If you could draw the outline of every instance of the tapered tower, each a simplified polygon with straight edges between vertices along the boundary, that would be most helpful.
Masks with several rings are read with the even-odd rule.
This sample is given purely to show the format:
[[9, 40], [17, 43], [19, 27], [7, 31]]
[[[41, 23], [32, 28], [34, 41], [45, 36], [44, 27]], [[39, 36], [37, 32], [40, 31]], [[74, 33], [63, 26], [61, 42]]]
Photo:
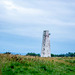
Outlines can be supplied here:
[[42, 44], [41, 57], [51, 57], [50, 48], [50, 44], [49, 35], [50, 35], [48, 30], [45, 30], [43, 33], [43, 37]]

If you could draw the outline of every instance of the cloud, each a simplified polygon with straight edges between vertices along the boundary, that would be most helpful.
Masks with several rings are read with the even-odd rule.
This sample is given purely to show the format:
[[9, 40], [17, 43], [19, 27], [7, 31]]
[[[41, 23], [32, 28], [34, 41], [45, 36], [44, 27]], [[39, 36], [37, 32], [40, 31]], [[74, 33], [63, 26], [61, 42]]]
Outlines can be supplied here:
[[[75, 27], [75, 21], [74, 23], [75, 15], [74, 17], [75, 11], [74, 9], [71, 9], [75, 7], [74, 2], [75, 4], [75, 1], [73, 2], [68, 1], [68, 4], [67, 1], [62, 1], [56, 0], [58, 1], [52, 0], [54, 1], [48, 1], [50, 0], [47, 1], [43, 0], [45, 1], [39, 0], [41, 1], [35, 0], [37, 1], [24, 1], [18, 0], [20, 1], [10, 0], [11, 1], [7, 0], [1, 0], [0, 5], [3, 7], [1, 8], [0, 9], [5, 13], [1, 13], [0, 16], [0, 29], [1, 29], [0, 31], [2, 32], [6, 32], [12, 34], [20, 35], [22, 36], [26, 35], [24, 36], [34, 37], [33, 35], [35, 35], [35, 37], [39, 37], [41, 36], [43, 30], [46, 29], [50, 30], [51, 33], [61, 35], [61, 33], [65, 33], [65, 34], [69, 33], [69, 30], [67, 29], [64, 30], [65, 27], [69, 28], [72, 27], [70, 26]], [[68, 39], [68, 36], [64, 36], [64, 38], [67, 37]], [[55, 35], [54, 35], [55, 37], [57, 36]], [[37, 36], [36, 34], [37, 32]], [[71, 33], [72, 35], [72, 32]]]
[[38, 9], [32, 8], [28, 8], [20, 6], [19, 6], [13, 3], [15, 2], [11, 1], [7, 1], [9, 0], [4, 1], [6, 0], [0, 2], [4, 5], [3, 6], [7, 9], [7, 12], [11, 12], [12, 15], [12, 11], [16, 11], [16, 13], [19, 12], [17, 13], [28, 14], [32, 15], [35, 14], [33, 15], [37, 14], [35, 15], [40, 14], [44, 11]]
[[[2, 15], [1, 13], [1, 18], [7, 20], [7, 21], [16, 22], [14, 21], [22, 23], [29, 23], [27, 22], [33, 23], [44, 24], [48, 24], [63, 25], [70, 25], [70, 20], [73, 26], [74, 24], [74, 18], [75, 20], [74, 13], [75, 11], [71, 9], [74, 7], [70, 8], [67, 8], [73, 6], [75, 7], [74, 4], [74, 2], [67, 2], [69, 3], [62, 1], [58, 1], [60, 0], [54, 1], [56, 0], [51, 1], [47, 0], [49, 1], [44, 1], [46, 0], [42, 1], [43, 0], [39, 1], [38, 0], [36, 1], [20, 1], [20, 0], [17, 2], [13, 0], [8, 1], [10, 0], [5, 0], [0, 3], [4, 4], [2, 5], [6, 7], [3, 8], [6, 9], [5, 12], [5, 13], [7, 13]], [[71, 21], [70, 17], [73, 18]], [[19, 4], [23, 4], [23, 6], [21, 5]], [[25, 2], [25, 6], [24, 4]]]

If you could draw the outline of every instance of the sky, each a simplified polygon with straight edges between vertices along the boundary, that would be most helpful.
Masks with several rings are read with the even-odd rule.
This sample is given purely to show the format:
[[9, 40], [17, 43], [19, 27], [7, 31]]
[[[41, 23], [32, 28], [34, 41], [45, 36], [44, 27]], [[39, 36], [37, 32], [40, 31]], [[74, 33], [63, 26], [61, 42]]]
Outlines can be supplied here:
[[45, 30], [49, 30], [50, 34], [51, 33], [50, 37], [50, 41], [51, 53], [56, 54], [61, 54], [71, 52], [75, 52], [75, 0], [0, 0], [0, 53], [7, 52], [12, 52], [16, 53], [25, 54], [29, 52], [40, 53], [41, 53], [42, 43], [42, 38], [44, 29]]

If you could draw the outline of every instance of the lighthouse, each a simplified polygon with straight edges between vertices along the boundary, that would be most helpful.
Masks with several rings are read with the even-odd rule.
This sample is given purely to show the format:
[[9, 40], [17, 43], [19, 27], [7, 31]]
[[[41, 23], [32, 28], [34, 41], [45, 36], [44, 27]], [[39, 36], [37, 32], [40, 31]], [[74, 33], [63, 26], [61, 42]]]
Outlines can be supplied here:
[[43, 37], [42, 44], [41, 57], [51, 57], [50, 48], [50, 36], [49, 38], [50, 35], [49, 30], [44, 30], [43, 33]]

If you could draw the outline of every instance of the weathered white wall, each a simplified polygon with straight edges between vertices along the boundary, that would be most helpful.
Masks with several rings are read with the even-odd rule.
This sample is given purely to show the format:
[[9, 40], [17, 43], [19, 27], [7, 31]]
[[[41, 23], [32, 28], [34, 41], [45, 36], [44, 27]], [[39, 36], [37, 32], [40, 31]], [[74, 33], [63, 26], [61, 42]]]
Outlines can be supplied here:
[[42, 44], [41, 57], [51, 57], [50, 48], [50, 44], [49, 35], [50, 35], [48, 30], [45, 30], [43, 33], [43, 39]]

